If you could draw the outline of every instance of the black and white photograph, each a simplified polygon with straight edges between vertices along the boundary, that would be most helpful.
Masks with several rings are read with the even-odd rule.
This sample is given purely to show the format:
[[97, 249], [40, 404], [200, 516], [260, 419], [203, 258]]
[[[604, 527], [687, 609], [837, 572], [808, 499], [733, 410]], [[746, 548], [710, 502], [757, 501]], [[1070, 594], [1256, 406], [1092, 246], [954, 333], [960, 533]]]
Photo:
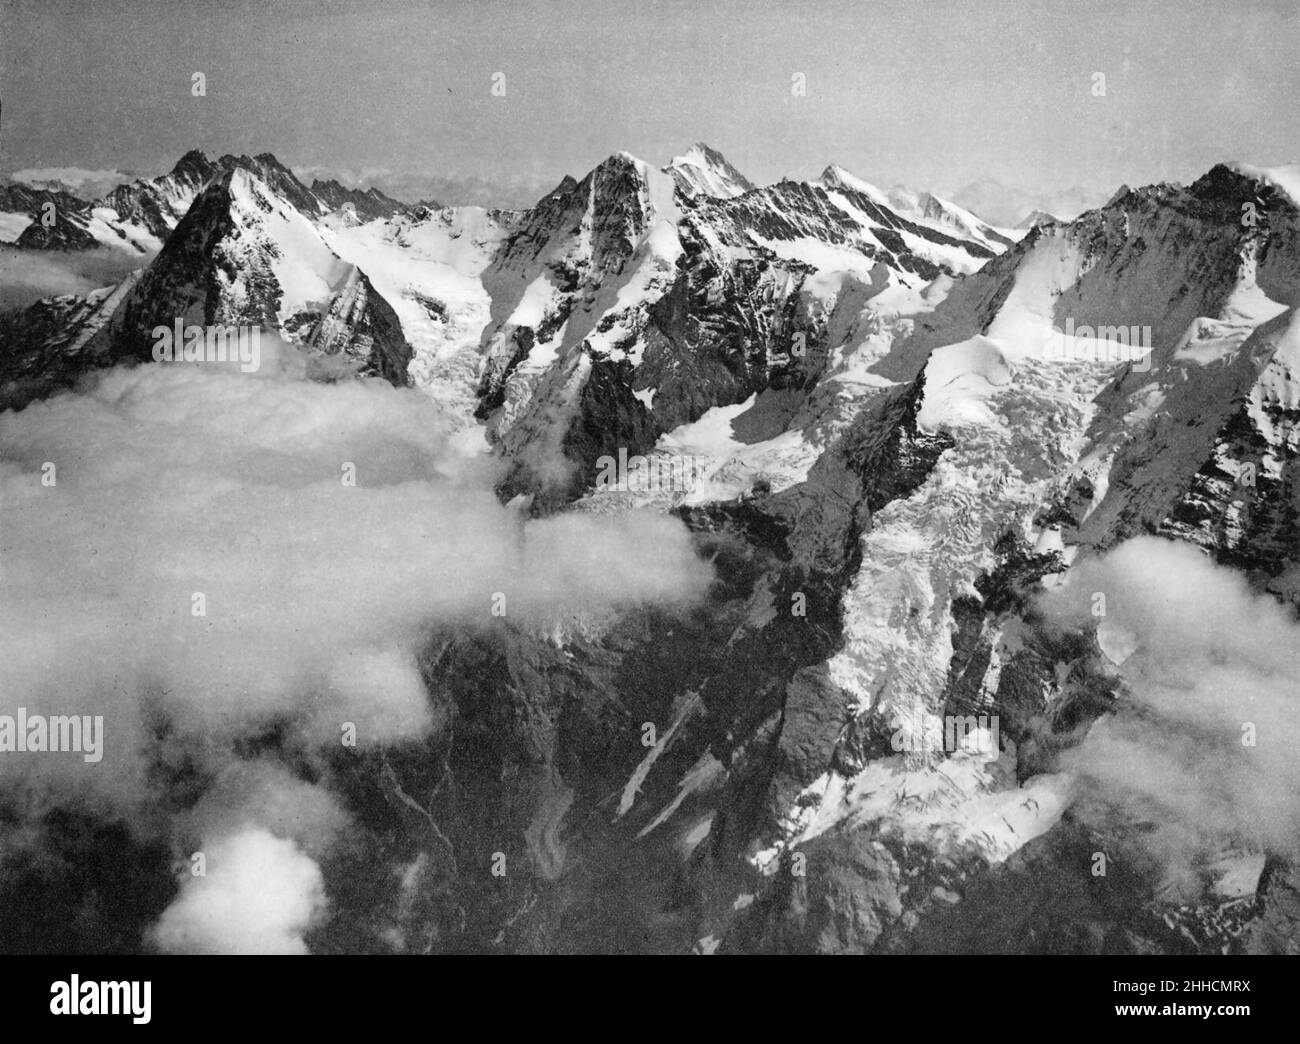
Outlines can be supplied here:
[[[1098, 1010], [1213, 1019], [1251, 1014], [1246, 956], [1300, 954], [1300, 6], [1296, 0], [697, 0], [3, 0], [0, 4], [0, 955], [147, 960], [164, 975], [178, 955], [856, 955], [955, 959], [952, 974], [977, 975], [972, 957], [1087, 957]], [[145, 999], [63, 961], [34, 1004], [52, 1014], [147, 1016]], [[1204, 993], [1159, 961], [1208, 961]], [[1142, 956], [1142, 979], [1105, 968]]]

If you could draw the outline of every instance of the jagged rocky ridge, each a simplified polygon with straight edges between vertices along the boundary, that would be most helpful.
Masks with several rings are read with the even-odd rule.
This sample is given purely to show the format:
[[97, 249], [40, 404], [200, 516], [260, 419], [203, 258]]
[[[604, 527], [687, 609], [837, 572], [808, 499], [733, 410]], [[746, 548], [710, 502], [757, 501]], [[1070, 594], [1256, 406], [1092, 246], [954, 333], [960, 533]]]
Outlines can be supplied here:
[[[206, 165], [200, 153], [189, 153], [170, 176], [189, 186], [216, 172], [184, 210], [154, 260], [118, 286], [83, 299], [56, 297], [20, 312], [0, 315], [0, 341], [5, 347], [0, 403], [19, 406], [33, 396], [70, 383], [87, 369], [129, 359], [149, 360], [153, 346], [152, 329], [176, 323], [255, 327], [276, 332], [322, 354], [351, 356], [359, 372], [378, 374], [396, 384], [406, 384], [411, 351], [393, 310], [360, 269], [341, 260], [325, 243], [309, 212], [320, 218], [324, 205], [271, 156]], [[123, 208], [157, 198], [153, 194], [129, 195], [145, 183], [119, 188]], [[298, 289], [305, 283], [316, 285], [308, 298]]]
[[[63, 190], [35, 189], [19, 184], [0, 186], [0, 213], [15, 218], [24, 216], [30, 220], [13, 242], [18, 248], [38, 250], [84, 250], [99, 246], [115, 247], [143, 256], [157, 251], [207, 183], [236, 168], [250, 171], [306, 215], [316, 217], [348, 206], [359, 220], [387, 218], [411, 208], [374, 188], [366, 190], [348, 189], [335, 180], [315, 180], [309, 188], [269, 152], [255, 157], [224, 155], [214, 160], [194, 149], [183, 156], [168, 174], [119, 185], [101, 198], [88, 201]], [[45, 203], [53, 203], [52, 221], [46, 219]]]

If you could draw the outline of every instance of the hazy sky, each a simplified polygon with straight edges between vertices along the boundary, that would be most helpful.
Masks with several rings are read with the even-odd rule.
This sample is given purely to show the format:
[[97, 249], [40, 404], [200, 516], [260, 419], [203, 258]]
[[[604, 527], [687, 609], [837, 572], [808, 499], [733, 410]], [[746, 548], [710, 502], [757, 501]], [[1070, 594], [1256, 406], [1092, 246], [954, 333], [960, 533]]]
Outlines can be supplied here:
[[[1234, 157], [1266, 166], [1300, 160], [1300, 0], [1156, 0], [1124, 3], [1041, 0], [782, 0], [640, 0], [442, 0], [438, 2], [187, 0], [0, 0], [0, 170], [69, 165], [158, 173], [192, 146], [213, 153], [270, 151], [307, 175], [333, 171], [409, 196], [427, 190], [451, 201], [526, 203], [567, 173], [579, 176], [609, 153], [624, 149], [658, 164], [703, 138], [757, 182], [816, 174], [831, 161], [887, 186], [896, 182], [951, 192], [984, 177], [1030, 193], [1057, 196], [1075, 186], [1104, 197], [1122, 183], [1193, 179], [1218, 160]], [[206, 74], [207, 97], [191, 96], [193, 72]], [[792, 74], [806, 74], [806, 96], [792, 96]], [[492, 96], [492, 76], [504, 72], [505, 97]], [[1104, 98], [1093, 95], [1098, 71], [1106, 76]]]

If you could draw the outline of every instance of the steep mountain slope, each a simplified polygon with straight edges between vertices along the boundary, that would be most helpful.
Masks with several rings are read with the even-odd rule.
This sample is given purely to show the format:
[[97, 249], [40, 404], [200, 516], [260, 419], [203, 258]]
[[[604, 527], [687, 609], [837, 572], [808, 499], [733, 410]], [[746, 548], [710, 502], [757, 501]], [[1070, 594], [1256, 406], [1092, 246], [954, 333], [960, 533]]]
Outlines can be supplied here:
[[225, 156], [213, 161], [197, 150], [186, 154], [167, 175], [120, 184], [101, 198], [89, 200], [53, 185], [35, 188], [22, 184], [0, 184], [0, 312], [27, 306], [48, 295], [79, 294], [116, 283], [151, 261], [203, 188], [226, 171], [238, 168], [252, 172], [278, 195], [314, 221], [357, 224], [412, 209], [377, 190], [351, 190], [333, 181], [315, 182], [310, 190], [273, 156]]
[[717, 151], [701, 142], [695, 144], [683, 154], [673, 158], [662, 170], [672, 176], [680, 191], [688, 197], [700, 196], [723, 199], [735, 197], [752, 190], [755, 186]]
[[[1087, 875], [1064, 865], [1065, 852], [1087, 844], [1087, 828], [1067, 816], [1067, 781], [1051, 773], [1055, 751], [1072, 744], [1121, 694], [1092, 637], [1055, 634], [1027, 613], [1027, 595], [1074, 559], [1141, 533], [1160, 533], [1203, 545], [1222, 561], [1247, 568], [1257, 584], [1293, 601], [1297, 533], [1294, 494], [1296, 370], [1292, 310], [1300, 284], [1295, 202], [1265, 182], [1219, 167], [1186, 190], [1164, 187], [1127, 192], [1068, 226], [1046, 226], [955, 288], [876, 368], [926, 388], [916, 423], [951, 442], [917, 491], [874, 512], [860, 568], [844, 596], [844, 648], [827, 664], [851, 718], [818, 777], [789, 809], [784, 843], [763, 856], [777, 872], [776, 895], [745, 931], [750, 945], [847, 949], [907, 947], [897, 934], [939, 916], [950, 932], [965, 933], [962, 894], [977, 891], [1026, 842], [1051, 870], [1016, 870], [997, 887], [1025, 887], [1025, 872]], [[1106, 946], [1227, 947], [1242, 930], [1242, 917], [1225, 921], [1213, 895], [1176, 910], [1153, 895], [1154, 883], [1129, 880], [1104, 904], [1079, 910], [1073, 925], [1023, 924], [1016, 930], [1048, 947], [1094, 946], [1114, 924], [1131, 921], [1127, 940], [1108, 938]], [[902, 734], [910, 751], [938, 715], [992, 713], [1011, 740], [1000, 756], [961, 750], [940, 758], [891, 754], [881, 737]], [[1065, 331], [1084, 325], [1150, 326], [1149, 349], [1118, 360]], [[797, 881], [786, 873], [792, 847], [822, 868], [816, 877]], [[1259, 202], [1268, 219], [1256, 227], [1240, 221], [1245, 201]], [[925, 886], [915, 909], [904, 896], [918, 894], [906, 877], [919, 873]], [[1247, 461], [1261, 477], [1249, 488], [1238, 480]]]
[[956, 230], [969, 238], [977, 239], [994, 249], [1005, 248], [1021, 237], [1014, 231], [999, 230], [958, 205], [927, 192], [918, 193], [901, 186], [897, 186], [888, 191], [887, 197], [895, 212], [941, 231], [948, 229]]
[[448, 407], [449, 418], [468, 424], [477, 405], [475, 395], [480, 369], [479, 338], [490, 319], [491, 299], [481, 277], [518, 217], [517, 213], [470, 207], [434, 209], [421, 208], [396, 214], [387, 221], [324, 223], [322, 238], [342, 258], [365, 269], [368, 278], [394, 309], [413, 354], [407, 371], [411, 382]]
[[1025, 216], [1016, 226], [1017, 231], [1027, 231], [1041, 224], [1058, 223], [1060, 219], [1042, 209], [1035, 209]]
[[90, 207], [86, 202], [63, 190], [31, 187], [24, 184], [0, 185], [0, 242], [15, 243], [30, 231], [29, 243], [35, 237], [52, 235], [48, 231], [41, 233], [31, 231], [34, 224], [48, 230], [51, 226], [41, 221], [48, 213], [53, 221], [60, 212], [67, 216], [69, 226], [63, 233], [71, 243], [92, 245], [96, 242], [87, 229]]
[[147, 229], [159, 245], [177, 225], [204, 186], [223, 169], [222, 164], [209, 161], [203, 153], [195, 150], [184, 155], [170, 173], [151, 179], [141, 179], [114, 189], [101, 203], [118, 221], [134, 223]]
[[359, 372], [377, 374], [396, 384], [406, 384], [411, 351], [396, 314], [360, 268], [341, 259], [326, 244], [317, 225], [242, 164], [235, 164], [206, 186], [186, 212], [155, 259], [139, 275], [83, 304], [70, 300], [55, 307], [44, 304], [0, 320], [0, 338], [9, 349], [4, 356], [5, 402], [19, 405], [34, 392], [68, 383], [88, 367], [107, 365], [120, 359], [151, 359], [154, 328], [181, 325], [249, 327], [274, 331], [324, 356], [344, 355]]
[[[681, 164], [668, 167], [672, 180], [625, 153], [602, 163], [581, 182], [566, 181], [528, 212], [483, 277], [493, 302], [492, 324], [484, 339], [485, 373], [480, 393], [490, 433], [514, 468], [506, 488], [539, 495], [542, 503], [560, 503], [593, 483], [595, 459], [621, 446], [634, 454], [649, 448], [659, 436], [697, 419], [711, 407], [738, 404], [767, 387], [791, 388], [790, 410], [828, 352], [825, 340], [840, 306], [856, 317], [867, 299], [878, 299], [882, 312], [922, 309], [925, 285], [973, 269], [1006, 245], [956, 225], [944, 231], [907, 219], [843, 179], [832, 186], [789, 182], [719, 198], [682, 182]], [[711, 170], [726, 162], [710, 152]]]
[[[0, 211], [8, 211], [12, 220], [25, 215], [31, 222], [14, 241], [21, 248], [73, 250], [103, 246], [142, 255], [155, 254], [204, 185], [223, 169], [222, 164], [209, 161], [200, 151], [188, 152], [169, 173], [153, 179], [141, 179], [117, 187], [100, 199], [88, 202], [66, 194], [58, 194], [53, 223], [42, 222], [44, 197], [27, 199], [10, 191], [0, 203]], [[229, 165], [236, 161], [233, 156], [224, 158]]]

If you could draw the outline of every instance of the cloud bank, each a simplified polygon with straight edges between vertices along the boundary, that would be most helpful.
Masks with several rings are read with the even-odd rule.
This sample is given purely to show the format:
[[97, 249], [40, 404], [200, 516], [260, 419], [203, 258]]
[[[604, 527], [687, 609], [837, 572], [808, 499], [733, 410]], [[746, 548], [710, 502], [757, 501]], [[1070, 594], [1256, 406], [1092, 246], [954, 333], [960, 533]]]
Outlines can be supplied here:
[[[0, 713], [104, 715], [104, 756], [96, 766], [62, 753], [0, 753], [0, 783], [35, 811], [54, 803], [79, 800], [146, 826], [168, 795], [159, 793], [160, 769], [194, 761], [209, 784], [197, 806], [168, 820], [181, 855], [200, 843], [209, 856], [209, 877], [188, 882], [157, 930], [156, 944], [169, 949], [297, 948], [321, 905], [311, 867], [342, 828], [345, 816], [321, 787], [296, 780], [272, 754], [245, 761], [240, 744], [274, 730], [281, 750], [298, 761], [338, 744], [350, 726], [361, 749], [422, 739], [442, 728], [451, 710], [426, 690], [415, 653], [431, 626], [487, 626], [504, 622], [545, 634], [578, 618], [589, 625], [638, 604], [684, 605], [701, 596], [708, 580], [679, 521], [658, 515], [563, 516], [531, 522], [498, 502], [479, 436], [453, 427], [421, 393], [375, 381], [313, 382], [301, 354], [263, 342], [263, 368], [252, 376], [222, 365], [157, 364], [111, 370], [86, 387], [0, 416]], [[262, 873], [282, 891], [303, 897], [278, 920], [232, 912], [247, 885]]]
[[8, 180], [36, 188], [62, 189], [87, 200], [98, 199], [116, 187], [134, 180], [134, 174], [117, 170], [91, 170], [75, 167], [44, 167], [15, 171], [7, 176]]
[[25, 308], [45, 297], [66, 294], [83, 296], [96, 289], [116, 284], [132, 271], [147, 264], [152, 257], [125, 250], [116, 250], [102, 247], [76, 252], [20, 250], [7, 244], [0, 244], [0, 311]]

